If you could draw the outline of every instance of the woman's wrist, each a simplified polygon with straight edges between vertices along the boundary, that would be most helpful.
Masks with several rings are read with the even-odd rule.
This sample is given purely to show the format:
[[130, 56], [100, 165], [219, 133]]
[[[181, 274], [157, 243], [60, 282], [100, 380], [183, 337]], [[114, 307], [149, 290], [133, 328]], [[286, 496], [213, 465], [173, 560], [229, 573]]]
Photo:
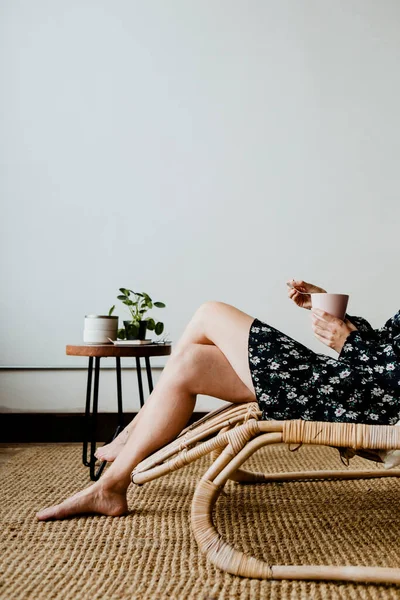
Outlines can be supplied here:
[[342, 337], [341, 344], [342, 345], [338, 344], [338, 349], [335, 348], [339, 355], [342, 351], [345, 345], [349, 340], [350, 342], [349, 338], [351, 334], [358, 331], [354, 324], [352, 323], [347, 319], [345, 319], [344, 322], [344, 326], [342, 330]]

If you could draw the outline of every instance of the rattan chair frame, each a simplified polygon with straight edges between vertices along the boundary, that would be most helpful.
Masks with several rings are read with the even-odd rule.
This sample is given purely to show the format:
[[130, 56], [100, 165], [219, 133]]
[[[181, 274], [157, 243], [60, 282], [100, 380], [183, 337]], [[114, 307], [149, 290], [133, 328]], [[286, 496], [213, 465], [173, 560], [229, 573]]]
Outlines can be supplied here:
[[363, 456], [373, 457], [376, 450], [400, 449], [400, 427], [343, 423], [308, 422], [300, 420], [288, 421], [263, 421], [257, 403], [225, 405], [184, 430], [175, 440], [137, 465], [132, 474], [132, 482], [140, 485], [183, 467], [203, 456], [211, 453], [212, 463], [197, 485], [192, 502], [191, 519], [192, 530], [200, 549], [213, 564], [224, 571], [240, 576], [263, 579], [320, 580], [400, 584], [400, 569], [371, 566], [271, 565], [236, 549], [225, 541], [215, 527], [212, 516], [214, 506], [229, 479], [246, 484], [251, 483], [335, 479], [357, 479], [391, 477], [400, 477], [400, 469], [342, 470], [311, 471], [291, 473], [255, 473], [241, 468], [243, 464], [260, 448], [273, 444], [301, 445], [306, 444], [323, 445], [350, 451], [350, 456], [359, 453]]

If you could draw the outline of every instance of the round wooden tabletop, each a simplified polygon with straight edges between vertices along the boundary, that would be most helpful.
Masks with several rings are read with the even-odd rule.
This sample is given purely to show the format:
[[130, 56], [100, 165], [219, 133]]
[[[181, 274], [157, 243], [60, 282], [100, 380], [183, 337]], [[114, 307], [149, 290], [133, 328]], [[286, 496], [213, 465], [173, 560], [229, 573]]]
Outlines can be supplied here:
[[75, 345], [66, 345], [66, 354], [73, 356], [100, 357], [141, 357], [164, 356], [171, 354], [171, 344], [152, 344], [129, 346], [116, 346], [113, 344], [79, 344]]

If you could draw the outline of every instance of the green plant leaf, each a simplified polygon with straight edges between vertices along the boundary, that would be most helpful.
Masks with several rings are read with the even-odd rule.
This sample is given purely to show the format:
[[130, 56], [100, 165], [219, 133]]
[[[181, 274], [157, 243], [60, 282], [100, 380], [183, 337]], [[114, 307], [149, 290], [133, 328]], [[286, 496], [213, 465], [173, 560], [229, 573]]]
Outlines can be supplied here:
[[126, 306], [131, 306], [135, 304], [132, 300], [127, 298], [124, 302], [124, 304], [128, 305]]
[[117, 335], [117, 339], [125, 339], [126, 337], [126, 333], [124, 328], [120, 328], [122, 329], [118, 329]]
[[122, 301], [126, 299], [126, 296], [124, 295], [119, 295], [118, 294], [117, 299]]
[[115, 305], [113, 305], [109, 310], [108, 316], [112, 316], [112, 314], [115, 308]]
[[154, 319], [150, 318], [148, 318], [147, 321], [147, 329], [151, 331], [153, 331], [155, 328], [155, 323]]
[[164, 324], [161, 322], [157, 322], [156, 326], [155, 327], [155, 332], [157, 335], [161, 335], [164, 329]]
[[129, 290], [125, 288], [119, 288], [119, 289], [125, 296], [129, 297], [130, 293], [130, 290]]
[[157, 308], [162, 308], [167, 306], [162, 302], [154, 302], [154, 306], [159, 307]]

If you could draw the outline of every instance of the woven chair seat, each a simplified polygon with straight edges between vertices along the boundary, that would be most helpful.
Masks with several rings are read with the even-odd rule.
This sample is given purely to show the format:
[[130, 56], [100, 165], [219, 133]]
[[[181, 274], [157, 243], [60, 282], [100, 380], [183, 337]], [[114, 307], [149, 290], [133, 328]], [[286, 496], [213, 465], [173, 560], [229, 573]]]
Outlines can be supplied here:
[[302, 420], [272, 421], [261, 420], [261, 413], [256, 403], [225, 405], [183, 430], [176, 439], [138, 464], [132, 472], [132, 483], [140, 485], [183, 467], [203, 456], [211, 454], [212, 463], [197, 485], [192, 504], [191, 524], [195, 538], [201, 550], [214, 565], [223, 570], [236, 575], [264, 579], [332, 580], [400, 584], [400, 569], [378, 567], [302, 565], [270, 565], [263, 561], [239, 551], [226, 542], [215, 528], [212, 516], [213, 508], [226, 482], [230, 479], [239, 483], [252, 483], [317, 479], [356, 479], [390, 477], [400, 477], [400, 469], [313, 471], [290, 473], [256, 473], [242, 469], [242, 465], [260, 448], [273, 444], [285, 444], [298, 447], [304, 444], [329, 446], [338, 449], [343, 458], [349, 459], [356, 454], [377, 462], [381, 460], [377, 452], [400, 448], [400, 427], [346, 423], [311, 422]]

